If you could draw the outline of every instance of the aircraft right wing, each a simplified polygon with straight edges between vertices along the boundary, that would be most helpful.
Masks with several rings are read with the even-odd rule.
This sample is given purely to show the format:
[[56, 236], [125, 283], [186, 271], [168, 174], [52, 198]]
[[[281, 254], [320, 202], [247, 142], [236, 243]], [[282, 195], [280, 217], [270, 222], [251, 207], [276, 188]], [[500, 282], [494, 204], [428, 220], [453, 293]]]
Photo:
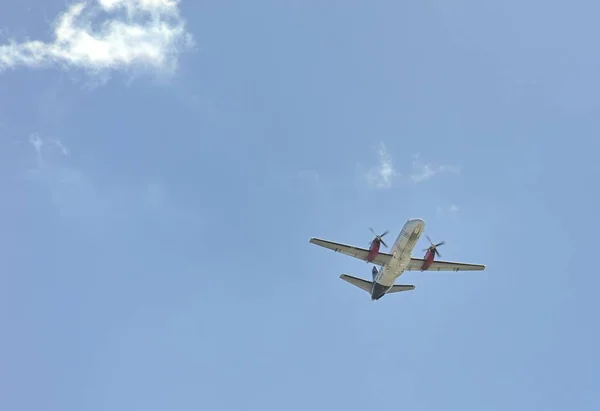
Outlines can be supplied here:
[[[458, 262], [440, 261], [434, 260], [430, 266], [427, 271], [480, 271], [485, 270], [486, 266], [481, 264], [474, 264]], [[419, 258], [412, 257], [409, 264], [405, 271], [417, 271], [421, 270], [424, 260]]]
[[[369, 251], [365, 249], [343, 244], [320, 239], [316, 238], [311, 238], [310, 243], [356, 258], [365, 261], [368, 255]], [[372, 263], [376, 265], [383, 266], [392, 258], [392, 255], [385, 253], [379, 252], [379, 253], [372, 262]]]

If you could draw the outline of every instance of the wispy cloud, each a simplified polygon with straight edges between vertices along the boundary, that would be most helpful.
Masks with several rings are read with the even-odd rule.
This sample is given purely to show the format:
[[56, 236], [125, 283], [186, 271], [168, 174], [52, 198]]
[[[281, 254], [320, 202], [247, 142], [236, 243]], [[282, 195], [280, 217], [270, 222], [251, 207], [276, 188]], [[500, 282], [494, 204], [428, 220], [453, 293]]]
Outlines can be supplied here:
[[446, 207], [438, 206], [437, 209], [437, 213], [440, 214], [453, 213], [451, 214], [456, 213], [460, 211], [460, 209], [457, 205], [453, 204], [449, 205], [451, 206], [444, 206]]
[[33, 133], [28, 138], [29, 142], [35, 150], [37, 167], [40, 170], [43, 166], [43, 161], [42, 153], [44, 145], [50, 144], [50, 145], [59, 150], [59, 153], [64, 156], [69, 156], [69, 151], [63, 144], [60, 140], [51, 138], [43, 139], [37, 133]]
[[366, 174], [366, 180], [370, 186], [383, 189], [389, 188], [393, 185], [393, 181], [397, 178], [406, 183], [411, 183], [416, 184], [428, 180], [441, 173], [459, 173], [461, 168], [451, 165], [437, 165], [422, 162], [419, 154], [414, 154], [411, 166], [411, 171], [405, 174], [397, 171], [393, 163], [392, 158], [384, 143], [381, 142], [378, 149], [379, 164], [369, 170]]
[[385, 144], [381, 142], [378, 150], [379, 160], [378, 166], [371, 168], [368, 172], [366, 176], [368, 183], [373, 186], [379, 188], [387, 188], [391, 187], [393, 178], [397, 176], [398, 174], [393, 165], [392, 159], [386, 148]]
[[165, 184], [154, 180], [136, 183], [112, 183], [100, 182], [82, 169], [71, 166], [66, 159], [69, 154], [68, 148], [58, 139], [43, 138], [38, 134], [33, 134], [28, 138], [36, 157], [36, 166], [30, 173], [31, 180], [46, 194], [50, 204], [60, 216], [87, 228], [102, 230], [115, 224], [131, 224], [137, 222], [146, 225], [150, 222], [166, 227], [177, 223], [186, 227], [199, 225], [203, 223], [196, 213], [179, 204], [175, 203]]
[[78, 68], [94, 74], [105, 74], [114, 70], [138, 68], [150, 69], [163, 73], [172, 73], [176, 70], [180, 53], [190, 48], [193, 43], [192, 36], [187, 32], [184, 20], [180, 17], [178, 5], [180, 0], [97, 0], [73, 3], [65, 12], [59, 15], [54, 25], [54, 39], [50, 42], [35, 40], [23, 42], [12, 40], [7, 44], [0, 45], [0, 71], [21, 66], [37, 68], [41, 67], [56, 66], [67, 68]]
[[420, 158], [420, 154], [416, 154], [413, 156], [412, 167], [412, 171], [408, 178], [414, 183], [422, 182], [428, 180], [441, 173], [460, 173], [460, 168], [456, 166], [448, 165], [441, 165], [429, 164], [421, 162]]

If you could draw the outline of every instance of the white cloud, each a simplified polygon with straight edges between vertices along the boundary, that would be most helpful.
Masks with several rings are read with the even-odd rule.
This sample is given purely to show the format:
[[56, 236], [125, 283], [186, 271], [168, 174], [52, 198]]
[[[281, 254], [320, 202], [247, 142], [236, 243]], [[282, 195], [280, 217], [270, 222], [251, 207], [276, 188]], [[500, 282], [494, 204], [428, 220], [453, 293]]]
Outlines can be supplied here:
[[398, 174], [393, 165], [392, 159], [385, 145], [382, 141], [378, 150], [379, 158], [379, 165], [369, 170], [366, 176], [368, 183], [373, 186], [379, 188], [391, 188], [392, 180]]
[[68, 156], [69, 154], [69, 152], [67, 148], [62, 144], [60, 140], [54, 139], [49, 139], [60, 151], [64, 156]]
[[29, 141], [33, 147], [35, 151], [36, 155], [36, 159], [38, 167], [41, 167], [42, 163], [41, 150], [42, 152], [43, 140], [37, 134], [33, 134], [29, 136]]
[[378, 149], [379, 163], [376, 167], [372, 167], [366, 174], [365, 177], [369, 185], [373, 187], [384, 189], [390, 188], [395, 178], [400, 178], [403, 183], [411, 183], [416, 184], [428, 180], [441, 173], [459, 173], [461, 168], [451, 165], [438, 165], [425, 163], [421, 162], [419, 154], [413, 155], [413, 160], [411, 166], [411, 171], [407, 173], [401, 173], [396, 170], [393, 163], [392, 158], [383, 142], [381, 142]]
[[425, 181], [430, 179], [436, 175], [442, 173], [450, 172], [453, 173], [460, 173], [460, 168], [456, 166], [446, 165], [441, 165], [425, 164], [420, 161], [420, 154], [413, 155], [412, 171], [409, 177], [413, 183], [417, 183]]
[[29, 136], [29, 142], [33, 147], [35, 151], [36, 157], [37, 169], [41, 168], [43, 166], [42, 159], [43, 161], [42, 152], [45, 144], [50, 143], [52, 147], [58, 149], [60, 153], [64, 156], [68, 156], [69, 152], [67, 148], [63, 145], [61, 141], [57, 139], [47, 138], [49, 139], [43, 139], [36, 133], [34, 133]]
[[95, 74], [106, 74], [113, 70], [133, 68], [149, 68], [162, 73], [173, 73], [177, 67], [179, 54], [192, 46], [193, 38], [186, 30], [185, 22], [179, 15], [178, 0], [96, 0], [75, 3], [69, 6], [63, 14], [59, 15], [54, 26], [54, 38], [52, 42], [33, 40], [20, 43], [12, 40], [7, 44], [0, 45], [0, 71], [21, 66], [34, 67], [45, 67], [56, 65], [68, 68], [79, 68]]

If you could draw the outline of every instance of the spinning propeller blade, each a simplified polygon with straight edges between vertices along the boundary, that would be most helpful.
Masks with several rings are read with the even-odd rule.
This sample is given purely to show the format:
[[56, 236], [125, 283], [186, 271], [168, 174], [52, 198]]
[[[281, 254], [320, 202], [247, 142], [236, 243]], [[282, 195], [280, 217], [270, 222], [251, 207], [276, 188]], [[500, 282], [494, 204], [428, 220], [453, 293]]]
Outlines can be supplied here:
[[422, 250], [425, 251], [426, 251], [430, 249], [433, 250], [438, 257], [441, 257], [440, 253], [438, 252], [437, 247], [438, 247], [445, 244], [445, 241], [443, 241], [439, 242], [441, 243], [435, 244], [431, 241], [430, 237], [426, 235], [427, 240], [430, 242], [431, 246], [429, 248]]
[[386, 235], [389, 231], [387, 230], [383, 233], [381, 235], [377, 235], [374, 230], [370, 227], [369, 226], [369, 230], [375, 235], [375, 238], [371, 243], [376, 240], [380, 242], [382, 244], [387, 248], [388, 247], [386, 243], [383, 241], [382, 237]]

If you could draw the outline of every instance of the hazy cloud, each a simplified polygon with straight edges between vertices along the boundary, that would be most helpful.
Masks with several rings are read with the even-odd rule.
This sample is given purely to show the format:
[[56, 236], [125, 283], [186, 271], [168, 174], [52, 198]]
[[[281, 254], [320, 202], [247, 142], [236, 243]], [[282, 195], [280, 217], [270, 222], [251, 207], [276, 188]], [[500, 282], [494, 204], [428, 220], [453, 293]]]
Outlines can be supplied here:
[[455, 213], [459, 212], [460, 210], [458, 206], [454, 204], [449, 205], [451, 206], [444, 206], [446, 207], [438, 206], [437, 208], [437, 212], [438, 214]]
[[30, 171], [31, 179], [45, 194], [59, 215], [67, 220], [73, 220], [86, 227], [101, 230], [114, 224], [149, 223], [158, 224], [164, 227], [172, 224], [181, 223], [187, 226], [203, 224], [196, 213], [174, 202], [165, 184], [155, 180], [137, 183], [111, 183], [101, 182], [79, 168], [71, 166], [66, 160], [69, 150], [60, 140], [43, 138], [38, 134], [33, 134], [28, 138], [36, 157], [36, 167]]
[[414, 183], [422, 182], [430, 179], [438, 174], [443, 173], [460, 173], [460, 168], [456, 166], [448, 165], [438, 165], [423, 163], [420, 158], [420, 154], [415, 154], [413, 157], [411, 174], [409, 175], [409, 179]]
[[395, 167], [391, 156], [383, 142], [379, 144], [378, 153], [379, 161], [378, 165], [370, 169], [366, 174], [366, 179], [369, 185], [373, 187], [384, 189], [390, 188], [395, 178], [400, 178], [402, 182], [415, 184], [428, 180], [441, 173], [459, 173], [461, 168], [451, 165], [439, 165], [424, 163], [421, 161], [419, 153], [413, 156], [410, 172], [406, 173], [398, 172]]
[[36, 133], [32, 133], [28, 139], [30, 144], [31, 144], [35, 151], [37, 168], [40, 169], [43, 165], [43, 161], [42, 152], [47, 150], [43, 147], [46, 146], [50, 149], [49, 154], [55, 154], [54, 151], [57, 150], [63, 156], [68, 156], [70, 151], [64, 146], [60, 140], [51, 138], [43, 139]]
[[391, 187], [393, 178], [399, 174], [397, 172], [394, 167], [391, 156], [388, 152], [385, 144], [381, 142], [378, 150], [379, 164], [369, 170], [366, 176], [368, 183], [372, 186], [379, 188], [387, 188]]
[[179, 54], [192, 46], [193, 40], [191, 35], [186, 31], [185, 22], [179, 15], [178, 0], [96, 0], [78, 2], [71, 5], [57, 18], [53, 28], [54, 39], [50, 43], [37, 40], [22, 42], [11, 40], [8, 44], [0, 45], [0, 70], [22, 66], [38, 68], [55, 65], [67, 68], [79, 68], [95, 74], [104, 74], [113, 70], [133, 68], [144, 68], [171, 74], [177, 67]]

